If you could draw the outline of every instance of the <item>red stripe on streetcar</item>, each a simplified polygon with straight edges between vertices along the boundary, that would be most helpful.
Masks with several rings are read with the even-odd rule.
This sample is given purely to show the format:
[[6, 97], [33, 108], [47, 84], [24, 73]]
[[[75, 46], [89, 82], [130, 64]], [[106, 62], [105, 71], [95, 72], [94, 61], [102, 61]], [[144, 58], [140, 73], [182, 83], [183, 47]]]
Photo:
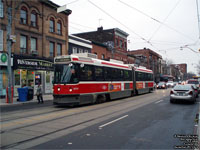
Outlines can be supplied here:
[[101, 62], [101, 64], [103, 64], [113, 66], [125, 68], [130, 68], [127, 66], [125, 66], [114, 64], [109, 63], [105, 62]]
[[72, 58], [73, 62], [74, 61], [86, 62], [95, 63], [93, 61], [81, 60], [80, 60], [77, 58]]
[[72, 58], [73, 61], [79, 61], [79, 59], [77, 58]]

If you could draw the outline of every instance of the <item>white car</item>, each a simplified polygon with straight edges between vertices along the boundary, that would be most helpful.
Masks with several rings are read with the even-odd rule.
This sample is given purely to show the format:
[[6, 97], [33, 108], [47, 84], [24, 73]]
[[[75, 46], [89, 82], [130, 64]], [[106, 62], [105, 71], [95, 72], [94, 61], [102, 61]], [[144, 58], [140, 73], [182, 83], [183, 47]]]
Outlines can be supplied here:
[[167, 87], [172, 87], [173, 89], [174, 85], [174, 82], [173, 81], [169, 81], [166, 83]]

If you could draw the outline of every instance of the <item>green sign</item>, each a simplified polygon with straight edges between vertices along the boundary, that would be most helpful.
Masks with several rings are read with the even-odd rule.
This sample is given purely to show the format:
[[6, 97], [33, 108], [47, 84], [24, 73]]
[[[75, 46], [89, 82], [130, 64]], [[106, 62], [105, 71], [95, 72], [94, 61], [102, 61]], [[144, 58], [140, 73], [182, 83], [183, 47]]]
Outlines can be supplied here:
[[7, 62], [7, 58], [8, 59], [6, 54], [2, 54], [1, 56], [1, 60], [3, 63]]

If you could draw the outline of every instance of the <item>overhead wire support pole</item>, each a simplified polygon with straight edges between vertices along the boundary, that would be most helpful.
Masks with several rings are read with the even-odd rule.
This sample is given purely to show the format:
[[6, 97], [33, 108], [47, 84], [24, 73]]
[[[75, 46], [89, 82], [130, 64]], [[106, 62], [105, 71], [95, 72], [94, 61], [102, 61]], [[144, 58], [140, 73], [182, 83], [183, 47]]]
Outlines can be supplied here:
[[11, 88], [12, 80], [11, 63], [11, 54], [12, 44], [12, 40], [10, 38], [12, 30], [12, 7], [9, 6], [7, 9], [8, 20], [7, 31], [7, 43], [8, 59], [8, 63], [7, 67], [8, 75], [8, 103], [12, 103], [11, 97], [12, 99], [11, 90], [12, 92]]
[[198, 23], [199, 35], [199, 40], [200, 38], [200, 20], [199, 9], [199, 5], [198, 7], [199, 3], [198, 5], [198, 0], [196, 0], [197, 10], [197, 15]]

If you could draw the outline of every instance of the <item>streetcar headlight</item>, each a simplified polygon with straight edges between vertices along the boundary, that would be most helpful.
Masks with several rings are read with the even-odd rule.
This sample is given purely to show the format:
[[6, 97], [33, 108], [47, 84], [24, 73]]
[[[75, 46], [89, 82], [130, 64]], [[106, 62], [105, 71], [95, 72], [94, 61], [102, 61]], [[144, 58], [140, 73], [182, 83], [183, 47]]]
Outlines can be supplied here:
[[57, 89], [59, 92], [61, 90], [59, 86]]
[[72, 88], [70, 86], [69, 91], [70, 92], [72, 92]]

